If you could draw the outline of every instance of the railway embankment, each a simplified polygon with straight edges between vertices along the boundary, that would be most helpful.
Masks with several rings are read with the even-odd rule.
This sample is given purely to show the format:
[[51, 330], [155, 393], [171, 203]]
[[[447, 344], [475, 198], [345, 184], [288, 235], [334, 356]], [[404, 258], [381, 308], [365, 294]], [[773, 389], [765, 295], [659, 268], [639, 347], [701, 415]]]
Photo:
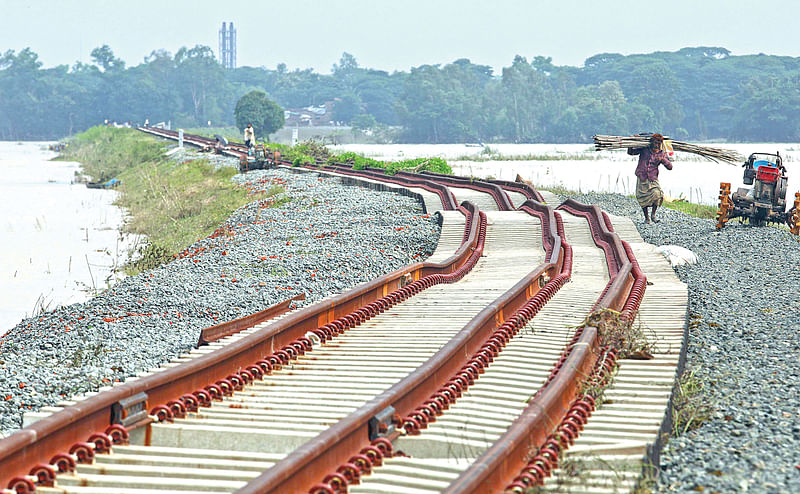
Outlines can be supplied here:
[[[170, 360], [196, 345], [201, 329], [261, 310], [304, 292], [307, 305], [428, 256], [435, 248], [440, 227], [435, 217], [425, 213], [419, 201], [403, 195], [343, 184], [339, 179], [311, 173], [299, 174], [278, 170], [254, 171], [236, 180], [257, 198], [236, 210], [211, 233], [178, 252], [175, 260], [125, 279], [86, 303], [69, 305], [22, 321], [0, 340], [0, 434], [6, 435], [22, 426], [22, 415], [80, 393], [89, 392]], [[281, 191], [272, 195], [258, 193], [277, 188]]]

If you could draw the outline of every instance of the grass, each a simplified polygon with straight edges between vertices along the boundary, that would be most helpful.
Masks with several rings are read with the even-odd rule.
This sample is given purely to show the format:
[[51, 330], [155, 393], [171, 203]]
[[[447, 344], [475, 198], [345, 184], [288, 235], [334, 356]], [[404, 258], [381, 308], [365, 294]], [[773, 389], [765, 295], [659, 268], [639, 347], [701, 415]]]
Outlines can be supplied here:
[[672, 417], [673, 421], [673, 437], [679, 436], [699, 427], [711, 418], [714, 411], [714, 407], [703, 393], [703, 383], [698, 374], [699, 368], [684, 371], [678, 381], [673, 401]]
[[[140, 248], [138, 258], [124, 267], [126, 274], [132, 275], [170, 260], [187, 246], [211, 233], [238, 208], [253, 201], [282, 193], [284, 189], [277, 187], [264, 194], [252, 194], [230, 180], [238, 171], [232, 167], [215, 168], [203, 159], [185, 161], [180, 163], [164, 156], [165, 145], [152, 137], [132, 129], [115, 129], [103, 127], [95, 127], [76, 137], [61, 158], [82, 162], [84, 172], [97, 181], [118, 177], [122, 183], [117, 190], [121, 193], [115, 203], [127, 210], [129, 217], [124, 227], [124, 232], [146, 236], [146, 245]], [[272, 202], [272, 206], [284, 203], [288, 198]]]
[[66, 149], [60, 154], [59, 159], [80, 162], [83, 168], [83, 172], [91, 177], [93, 181], [103, 182], [115, 177], [119, 177], [122, 172], [139, 164], [160, 159], [166, 146], [157, 140], [143, 138], [144, 134], [134, 129], [123, 128], [119, 129], [100, 126], [95, 126], [73, 138]]
[[691, 216], [704, 219], [714, 219], [717, 212], [717, 208], [718, 207], [691, 203], [682, 199], [678, 199], [671, 202], [664, 202], [661, 206], [671, 209], [679, 211]]

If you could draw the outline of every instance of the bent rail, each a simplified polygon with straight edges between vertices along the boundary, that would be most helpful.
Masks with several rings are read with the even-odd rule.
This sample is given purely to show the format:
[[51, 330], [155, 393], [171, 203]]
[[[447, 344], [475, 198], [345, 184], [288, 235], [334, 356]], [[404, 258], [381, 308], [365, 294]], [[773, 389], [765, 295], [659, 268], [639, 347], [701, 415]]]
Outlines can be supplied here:
[[[146, 396], [136, 402], [146, 411], [158, 407], [166, 407], [178, 397], [196, 392], [208, 384], [242, 373], [263, 373], [272, 363], [262, 363], [260, 372], [258, 363], [288, 347], [291, 352], [302, 352], [307, 343], [302, 341], [306, 332], [316, 330], [347, 316], [351, 321], [364, 320], [365, 314], [351, 315], [361, 308], [402, 288], [408, 278], [416, 281], [431, 275], [446, 275], [461, 271], [473, 255], [480, 242], [480, 216], [476, 208], [468, 203], [462, 206], [469, 214], [465, 226], [466, 240], [453, 256], [440, 263], [416, 263], [378, 278], [346, 293], [308, 307], [215, 352], [195, 359], [191, 362], [159, 372], [141, 379], [130, 381], [70, 406], [23, 429], [0, 441], [0, 485], [8, 483], [11, 479], [28, 474], [33, 465], [53, 463], [53, 451], [68, 451], [77, 443], [85, 444], [87, 431], [103, 432], [126, 417], [125, 403], [136, 397]], [[142, 419], [125, 425], [131, 428], [141, 427], [151, 422], [144, 413]], [[249, 379], [246, 374], [234, 379], [245, 382]]]
[[536, 201], [541, 203], [545, 202], [540, 192], [527, 183], [493, 179], [491, 180], [486, 180], [490, 183], [498, 185], [506, 190], [517, 192], [523, 194], [527, 199]]
[[[334, 471], [369, 444], [370, 433], [369, 422], [386, 410], [391, 410], [400, 417], [407, 417], [415, 413], [431, 395], [449, 395], [453, 401], [479, 372], [498, 351], [501, 344], [496, 340], [509, 337], [507, 326], [514, 324], [520, 329], [567, 279], [571, 258], [569, 247], [555, 228], [542, 228], [542, 236], [551, 254], [546, 263], [537, 267], [492, 304], [481, 311], [453, 338], [431, 358], [408, 376], [346, 418], [294, 452], [239, 490], [239, 494], [267, 493], [306, 492], [322, 479], [321, 472]], [[541, 218], [549, 214], [548, 224], [555, 225], [556, 217], [551, 209], [539, 205], [540, 209], [534, 213]], [[523, 308], [527, 309], [524, 316], [517, 314]]]
[[[391, 304], [427, 287], [460, 278], [481, 255], [485, 224], [484, 215], [468, 202], [459, 207], [446, 185], [472, 188], [492, 195], [500, 209], [513, 209], [503, 189], [521, 193], [530, 198], [519, 209], [540, 219], [546, 261], [479, 313], [450, 341], [422, 366], [256, 478], [238, 492], [305, 492], [322, 478], [319, 472], [334, 471], [365, 449], [376, 432], [369, 425], [390, 410], [397, 415], [389, 421], [413, 433], [425, 419], [426, 408], [452, 403], [478, 373], [570, 277], [571, 247], [563, 239], [562, 216], [533, 198], [535, 190], [524, 184], [485, 182], [426, 173], [425, 178], [404, 172], [392, 176], [376, 170], [353, 170], [350, 166], [334, 164], [323, 168], [356, 177], [437, 191], [444, 204], [467, 214], [464, 236], [466, 240], [455, 254], [442, 263], [417, 263], [388, 274], [354, 290], [299, 311], [215, 353], [137, 381], [124, 384], [75, 405], [67, 415], [57, 414], [61, 430], [45, 419], [22, 431], [31, 442], [15, 452], [28, 458], [28, 467], [38, 453], [41, 463], [45, 461], [34, 445], [41, 441], [61, 440], [67, 446], [65, 428], [77, 430], [77, 443], [85, 439], [86, 424], [98, 425], [91, 430], [102, 431], [105, 425], [140, 416], [130, 427], [145, 425], [152, 419], [127, 411], [122, 403], [144, 394], [145, 410], [155, 405], [168, 415], [175, 397], [185, 392], [196, 404], [204, 384], [226, 378], [237, 385], [267, 372], [284, 359], [276, 355], [291, 351], [301, 353], [312, 344], [303, 336], [310, 330], [323, 340], [365, 320]], [[579, 328], [549, 378], [509, 430], [445, 491], [450, 492], [495, 492], [514, 480], [513, 489], [531, 485], [555, 468], [559, 452], [577, 432], [578, 426], [564, 418], [580, 410], [590, 414], [591, 404], [581, 400], [582, 382], [615, 359], [602, 348], [600, 329], [587, 325]], [[611, 308], [630, 318], [634, 317], [646, 283], [629, 246], [614, 234], [609, 217], [596, 207], [568, 201], [558, 208], [587, 219], [596, 244], [604, 250], [610, 279], [592, 310]], [[6, 466], [17, 469], [22, 463], [5, 462], [7, 439], [0, 442], [0, 482], [5, 482]], [[232, 321], [214, 331], [235, 331], [244, 321]], [[104, 441], [103, 433], [90, 436], [89, 443]], [[314, 485], [314, 492], [329, 492], [328, 486]], [[80, 413], [94, 414], [94, 422], [82, 419]], [[540, 453], [526, 464], [533, 449]], [[234, 146], [225, 153], [241, 154]], [[99, 398], [116, 390], [115, 397]], [[106, 429], [108, 437], [120, 431]], [[23, 475], [26, 469], [19, 467], [16, 475]], [[403, 287], [407, 279], [416, 280]]]
[[203, 329], [200, 335], [197, 346], [202, 346], [218, 340], [236, 333], [242, 330], [256, 325], [262, 322], [289, 311], [292, 302], [305, 300], [305, 294], [303, 293], [283, 301], [269, 308], [259, 312], [240, 318]]
[[[560, 450], [568, 445], [580, 429], [580, 425], [564, 418], [569, 414], [589, 414], [594, 407], [593, 401], [580, 391], [583, 382], [614, 360], [613, 352], [606, 357], [606, 350], [600, 348], [600, 336], [596, 327], [586, 326], [579, 330], [545, 386], [534, 396], [529, 405], [502, 437], [487, 450], [443, 492], [450, 494], [466, 492], [501, 492], [505, 486], [526, 487], [535, 485], [556, 467]], [[595, 306], [621, 311], [628, 310], [628, 317], [638, 308], [647, 281], [635, 262], [631, 252], [610, 228], [609, 218], [596, 206], [589, 206], [570, 200], [556, 208], [587, 218], [596, 244], [604, 250], [612, 278]], [[530, 459], [531, 451], [537, 451], [536, 457]]]
[[[435, 177], [439, 182], [456, 187], [460, 187], [485, 192], [491, 195], [497, 204], [499, 210], [504, 211], [513, 211], [515, 209], [508, 196], [500, 186], [489, 181], [477, 180], [461, 177], [441, 174], [429, 171], [423, 171], [421, 175], [431, 177]], [[409, 172], [399, 171], [396, 175], [413, 175]]]

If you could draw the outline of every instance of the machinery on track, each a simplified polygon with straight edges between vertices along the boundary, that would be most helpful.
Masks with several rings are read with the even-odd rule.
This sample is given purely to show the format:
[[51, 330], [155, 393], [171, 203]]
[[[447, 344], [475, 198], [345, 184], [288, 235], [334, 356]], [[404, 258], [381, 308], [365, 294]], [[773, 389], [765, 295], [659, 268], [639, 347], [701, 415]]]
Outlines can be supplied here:
[[280, 157], [280, 153], [277, 151], [273, 151], [267, 148], [263, 145], [257, 145], [249, 150], [247, 154], [240, 157], [239, 170], [241, 172], [245, 172], [250, 170], [265, 169], [273, 168]]
[[753, 188], [739, 187], [731, 196], [731, 183], [722, 182], [720, 186], [720, 200], [717, 215], [717, 229], [724, 227], [725, 223], [737, 217], [747, 219], [752, 226], [762, 226], [769, 223], [786, 224], [794, 235], [800, 234], [800, 193], [796, 193], [793, 206], [786, 211], [786, 199], [787, 173], [779, 153], [752, 153], [742, 166], [744, 170], [743, 183]]

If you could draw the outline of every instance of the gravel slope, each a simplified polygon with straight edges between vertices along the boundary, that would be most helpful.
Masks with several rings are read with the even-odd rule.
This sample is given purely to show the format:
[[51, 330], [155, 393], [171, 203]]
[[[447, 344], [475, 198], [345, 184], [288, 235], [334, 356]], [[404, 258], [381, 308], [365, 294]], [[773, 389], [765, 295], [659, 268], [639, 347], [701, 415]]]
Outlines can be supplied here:
[[690, 329], [687, 370], [695, 370], [703, 384], [704, 401], [716, 407], [712, 418], [697, 429], [669, 441], [662, 458], [659, 492], [709, 492], [800, 493], [800, 240], [786, 231], [772, 227], [755, 228], [735, 222], [728, 223], [720, 232], [715, 229], [714, 221], [697, 219], [663, 207], [658, 213], [661, 223], [647, 225], [635, 200], [619, 195], [590, 194], [571, 197], [582, 202], [595, 203], [608, 212], [633, 218], [643, 239], [655, 245], [674, 244], [691, 249], [699, 258], [698, 265], [677, 267], [676, 272], [689, 288]]
[[[151, 367], [193, 347], [202, 328], [270, 306], [306, 289], [309, 303], [428, 255], [435, 247], [439, 226], [422, 212], [418, 203], [404, 196], [340, 185], [337, 180], [311, 174], [295, 174], [278, 171], [255, 171], [240, 178], [254, 187], [285, 186], [293, 202], [278, 208], [262, 209], [255, 203], [238, 210], [216, 235], [197, 242], [180, 258], [163, 267], [119, 282], [113, 289], [84, 304], [75, 304], [22, 322], [0, 341], [0, 435], [18, 428], [22, 413]], [[632, 217], [645, 241], [658, 245], [673, 244], [689, 248], [699, 256], [699, 265], [676, 267], [677, 275], [688, 284], [691, 327], [687, 366], [703, 381], [705, 400], [717, 409], [710, 421], [680, 437], [671, 439], [663, 455], [659, 492], [800, 492], [800, 243], [796, 237], [776, 228], [753, 228], [731, 222], [719, 233], [711, 220], [696, 219], [668, 209], [658, 211], [662, 223], [646, 225], [634, 200], [613, 193], [571, 196], [584, 203], [596, 203], [610, 213]]]
[[305, 291], [306, 305], [427, 257], [435, 249], [440, 231], [436, 218], [423, 213], [421, 203], [407, 196], [341, 184], [339, 180], [314, 173], [299, 174], [278, 170], [259, 170], [235, 178], [253, 190], [282, 186], [292, 202], [270, 209], [256, 201], [236, 211], [216, 233], [195, 243], [175, 260], [162, 267], [123, 280], [110, 289], [83, 304], [73, 304], [21, 322], [0, 340], [0, 437], [20, 427], [22, 414], [151, 368], [194, 347], [203, 328], [262, 310]]

